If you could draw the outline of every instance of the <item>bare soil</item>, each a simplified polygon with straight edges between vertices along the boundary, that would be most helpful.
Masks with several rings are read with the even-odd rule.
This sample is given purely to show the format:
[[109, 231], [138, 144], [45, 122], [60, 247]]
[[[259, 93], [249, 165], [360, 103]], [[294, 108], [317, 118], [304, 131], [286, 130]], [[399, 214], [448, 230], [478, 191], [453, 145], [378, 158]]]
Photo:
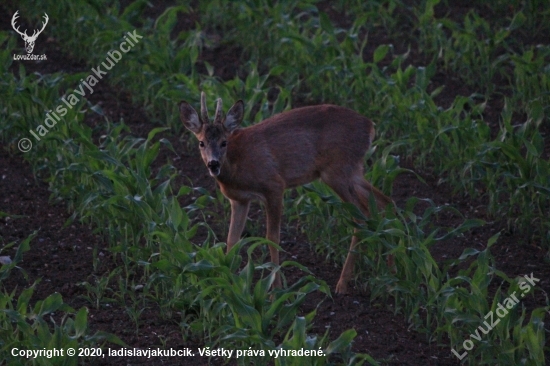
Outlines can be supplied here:
[[[39, 232], [20, 266], [29, 275], [27, 280], [20, 271], [15, 271], [3, 285], [7, 291], [28, 287], [38, 280], [32, 301], [43, 299], [55, 292], [60, 293], [66, 303], [77, 309], [86, 305], [89, 309], [89, 327], [92, 332], [102, 330], [116, 334], [131, 347], [193, 349], [202, 346], [201, 340], [182, 338], [177, 318], [166, 320], [159, 317], [159, 309], [149, 308], [141, 315], [139, 333], [123, 307], [117, 304], [97, 308], [85, 298], [87, 292], [81, 282], [94, 283], [95, 279], [119, 266], [113, 259], [104, 240], [89, 227], [76, 221], [64, 227], [71, 214], [64, 203], [51, 201], [48, 184], [34, 177], [28, 163], [18, 154], [11, 155], [4, 149], [0, 149], [0, 210], [15, 216], [0, 218], [0, 234], [4, 243], [19, 242], [35, 231]], [[351, 294], [327, 299], [321, 294], [312, 294], [303, 307], [304, 314], [310, 311], [322, 301], [311, 333], [322, 335], [330, 327], [331, 339], [353, 327], [358, 334], [353, 344], [353, 351], [367, 353], [384, 364], [399, 365], [455, 365], [460, 362], [452, 355], [447, 339], [441, 344], [428, 341], [428, 337], [412, 329], [402, 314], [395, 314], [392, 302], [370, 302], [370, 293], [361, 291], [358, 285]], [[528, 243], [521, 234], [507, 231], [506, 223], [487, 216], [483, 200], [474, 202], [453, 193], [448, 186], [438, 184], [439, 178], [428, 172], [417, 171], [428, 183], [424, 184], [411, 174], [403, 174], [396, 179], [391, 197], [401, 206], [411, 196], [431, 199], [437, 204], [451, 204], [469, 218], [479, 218], [488, 221], [485, 226], [471, 230], [462, 237], [432, 247], [433, 257], [440, 263], [459, 256], [467, 248], [484, 249], [488, 239], [498, 231], [504, 232], [492, 249], [497, 268], [512, 277], [532, 273], [541, 280], [537, 289], [550, 292], [550, 272], [545, 249], [538, 243]], [[93, 104], [100, 103], [105, 113], [116, 121], [123, 117], [134, 135], [145, 136], [153, 127], [141, 107], [131, 104], [131, 91], [112, 87], [103, 79], [90, 97]], [[197, 153], [185, 153], [188, 135], [178, 136], [166, 135], [180, 154], [176, 155], [164, 149], [155, 163], [159, 166], [171, 160], [182, 174], [181, 183], [204, 187], [214, 193], [215, 187]], [[317, 277], [326, 281], [334, 290], [341, 268], [314, 254], [305, 237], [282, 232], [283, 259], [295, 260], [309, 268]], [[61, 71], [70, 73], [89, 69], [86, 65], [65, 55], [53, 38], [36, 44], [38, 54], [46, 53], [50, 58], [44, 62], [24, 62], [28, 72], [51, 73]], [[234, 49], [205, 50], [201, 60], [210, 62], [225, 80], [237, 73], [238, 55]], [[207, 365], [209, 360], [198, 356], [184, 360], [170, 359], [108, 358], [96, 361], [101, 365], [132, 365], [156, 363], [166, 365]], [[434, 83], [446, 85], [443, 104], [459, 94], [466, 95], [472, 94], [452, 75], [437, 74]], [[521, 301], [528, 310], [547, 304], [541, 290]], [[461, 222], [460, 218], [443, 214], [436, 224], [454, 227]], [[370, 34], [368, 43], [373, 50], [379, 44], [388, 43], [387, 36]], [[8, 30], [11, 13], [0, 7], [1, 29]], [[488, 108], [494, 110], [493, 119], [497, 119], [503, 105], [496, 101]], [[99, 267], [93, 271], [93, 247], [98, 247]], [[94, 126], [103, 122], [90, 115], [85, 122]], [[337, 12], [326, 11], [335, 21], [345, 22]], [[301, 274], [290, 271], [286, 274], [290, 282]], [[211, 359], [211, 364], [223, 364], [222, 359]], [[152, 14], [160, 14], [162, 9], [152, 7]], [[14, 62], [13, 71], [17, 72], [18, 65]], [[413, 168], [406, 159], [404, 166]], [[190, 21], [184, 26], [194, 26]], [[221, 239], [226, 234], [219, 232]]]

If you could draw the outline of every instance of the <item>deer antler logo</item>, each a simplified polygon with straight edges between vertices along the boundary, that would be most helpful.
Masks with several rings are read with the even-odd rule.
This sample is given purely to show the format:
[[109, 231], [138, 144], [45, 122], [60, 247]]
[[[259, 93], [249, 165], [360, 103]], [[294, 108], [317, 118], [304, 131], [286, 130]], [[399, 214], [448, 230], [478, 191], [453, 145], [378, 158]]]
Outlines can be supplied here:
[[25, 43], [25, 46], [27, 53], [31, 54], [34, 48], [35, 42], [39, 34], [43, 31], [47, 24], [49, 19], [47, 14], [45, 12], [44, 18], [44, 22], [42, 28], [38, 31], [34, 29], [32, 36], [28, 36], [26, 32], [27, 30], [24, 32], [19, 31], [19, 27], [16, 27], [16, 20], [19, 16], [17, 10], [16, 13], [13, 15], [11, 23], [14, 30], [19, 34], [20, 34]]

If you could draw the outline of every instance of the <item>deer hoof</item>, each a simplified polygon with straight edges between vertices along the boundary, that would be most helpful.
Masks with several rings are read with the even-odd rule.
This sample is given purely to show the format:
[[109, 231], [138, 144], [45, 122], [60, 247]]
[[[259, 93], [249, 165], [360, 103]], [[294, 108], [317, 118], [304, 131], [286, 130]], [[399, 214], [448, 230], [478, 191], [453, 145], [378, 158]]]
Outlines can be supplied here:
[[348, 288], [347, 281], [339, 280], [338, 284], [337, 284], [335, 292], [339, 295], [347, 294], [348, 292]]

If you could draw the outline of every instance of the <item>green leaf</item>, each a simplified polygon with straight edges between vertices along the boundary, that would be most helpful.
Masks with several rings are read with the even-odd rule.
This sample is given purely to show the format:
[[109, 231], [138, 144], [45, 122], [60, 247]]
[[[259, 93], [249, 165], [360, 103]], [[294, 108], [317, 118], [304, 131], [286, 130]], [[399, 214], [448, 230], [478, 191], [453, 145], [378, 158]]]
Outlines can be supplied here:
[[523, 13], [522, 11], [519, 11], [513, 18], [510, 24], [509, 29], [511, 31], [512, 31], [523, 26], [526, 21], [527, 18], [526, 17]]
[[342, 333], [337, 339], [330, 343], [325, 352], [325, 354], [329, 355], [333, 353], [341, 353], [345, 351], [351, 347], [351, 343], [355, 337], [356, 337], [357, 333], [355, 329], [349, 329]]
[[38, 317], [42, 317], [47, 314], [57, 311], [63, 304], [62, 296], [58, 293], [54, 293], [41, 302], [38, 302], [35, 307], [35, 312]]
[[544, 119], [545, 115], [544, 112], [544, 108], [540, 100], [539, 99], [535, 99], [535, 100], [530, 101], [527, 108], [528, 112], [529, 121], [535, 125], [538, 128]]
[[88, 341], [97, 343], [101, 343], [105, 341], [125, 347], [129, 346], [123, 341], [113, 334], [102, 331], [98, 331], [92, 336], [87, 337]]
[[373, 57], [374, 64], [375, 63], [377, 63], [384, 59], [390, 48], [388, 45], [379, 45], [374, 52]]
[[326, 32], [330, 34], [333, 34], [334, 32], [334, 27], [327, 14], [323, 12], [319, 12], [319, 17], [321, 28]]
[[463, 260], [470, 256], [476, 255], [480, 253], [480, 251], [472, 248], [466, 248], [458, 259], [461, 260]]
[[490, 238], [488, 240], [487, 244], [487, 248], [489, 248], [494, 244], [496, 243], [501, 233], [500, 231], [494, 235]]
[[162, 259], [158, 261], [151, 264], [151, 268], [152, 267], [156, 268], [164, 272], [168, 272], [176, 268], [173, 264], [171, 264], [169, 260], [165, 259]]
[[24, 253], [30, 250], [30, 241], [37, 235], [37, 231], [35, 231], [24, 240], [21, 243], [18, 247], [12, 263], [15, 264], [19, 263], [22, 259]]
[[185, 266], [183, 269], [184, 272], [189, 271], [189, 272], [206, 271], [212, 270], [213, 269], [218, 267], [214, 265], [213, 264], [206, 260], [199, 260], [201, 261], [195, 263], [191, 263]]
[[288, 71], [288, 68], [285, 66], [281, 65], [277, 65], [275, 66], [269, 70], [269, 75], [274, 76], [278, 76], [282, 74], [287, 71]]
[[0, 212], [0, 218], [3, 217], [9, 217], [13, 219], [16, 218], [22, 218], [29, 217], [26, 215], [17, 215], [11, 214], [1, 211]]
[[177, 197], [179, 197], [183, 195], [187, 195], [191, 193], [194, 190], [190, 187], [186, 186], [181, 186], [177, 194]]
[[78, 312], [75, 317], [74, 325], [76, 334], [75, 336], [78, 338], [82, 337], [86, 333], [87, 329], [87, 320], [88, 312], [87, 308], [83, 307], [78, 311]]
[[29, 303], [34, 291], [34, 285], [24, 290], [23, 290], [21, 294], [18, 299], [16, 308], [19, 313], [23, 315], [27, 314], [27, 309], [29, 305]]
[[91, 151], [87, 152], [87, 155], [95, 159], [107, 162], [115, 166], [120, 167], [124, 167], [124, 165], [119, 161], [110, 155], [107, 151], [102, 150], [100, 151]]
[[165, 127], [159, 127], [152, 129], [149, 133], [147, 139], [147, 141], [151, 141], [156, 134], [157, 136], [157, 134], [170, 129], [171, 128]]
[[177, 21], [177, 13], [181, 11], [182, 12], [187, 12], [184, 6], [175, 6], [167, 8], [156, 20], [154, 27], [156, 29], [161, 33], [163, 33], [167, 35], [171, 32], [175, 25]]

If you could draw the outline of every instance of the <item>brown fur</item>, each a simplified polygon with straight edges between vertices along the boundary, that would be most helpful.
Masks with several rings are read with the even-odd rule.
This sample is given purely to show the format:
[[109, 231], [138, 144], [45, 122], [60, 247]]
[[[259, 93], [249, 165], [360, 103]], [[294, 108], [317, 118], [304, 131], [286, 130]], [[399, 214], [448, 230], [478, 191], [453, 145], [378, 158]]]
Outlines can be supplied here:
[[[245, 223], [250, 201], [257, 198], [265, 203], [267, 214], [267, 239], [279, 244], [283, 191], [304, 184], [319, 178], [333, 189], [343, 201], [354, 203], [365, 215], [369, 214], [369, 194], [374, 194], [378, 207], [382, 208], [393, 201], [365, 180], [363, 176], [363, 159], [374, 137], [373, 123], [365, 117], [351, 110], [333, 105], [323, 105], [300, 108], [281, 113], [253, 126], [241, 129], [237, 127], [241, 122], [244, 106], [240, 100], [230, 110], [224, 122], [218, 115], [213, 124], [202, 120], [191, 106], [183, 101], [180, 105], [181, 120], [205, 146], [200, 150], [203, 159], [218, 182], [222, 192], [231, 202], [232, 212], [227, 244], [228, 251], [239, 240]], [[336, 289], [337, 293], [347, 293], [347, 284], [353, 273], [357, 240], [354, 235], [346, 262]], [[279, 264], [278, 250], [270, 248], [272, 263]], [[275, 286], [281, 286], [280, 279], [277, 275]], [[222, 147], [225, 140], [228, 147]]]

